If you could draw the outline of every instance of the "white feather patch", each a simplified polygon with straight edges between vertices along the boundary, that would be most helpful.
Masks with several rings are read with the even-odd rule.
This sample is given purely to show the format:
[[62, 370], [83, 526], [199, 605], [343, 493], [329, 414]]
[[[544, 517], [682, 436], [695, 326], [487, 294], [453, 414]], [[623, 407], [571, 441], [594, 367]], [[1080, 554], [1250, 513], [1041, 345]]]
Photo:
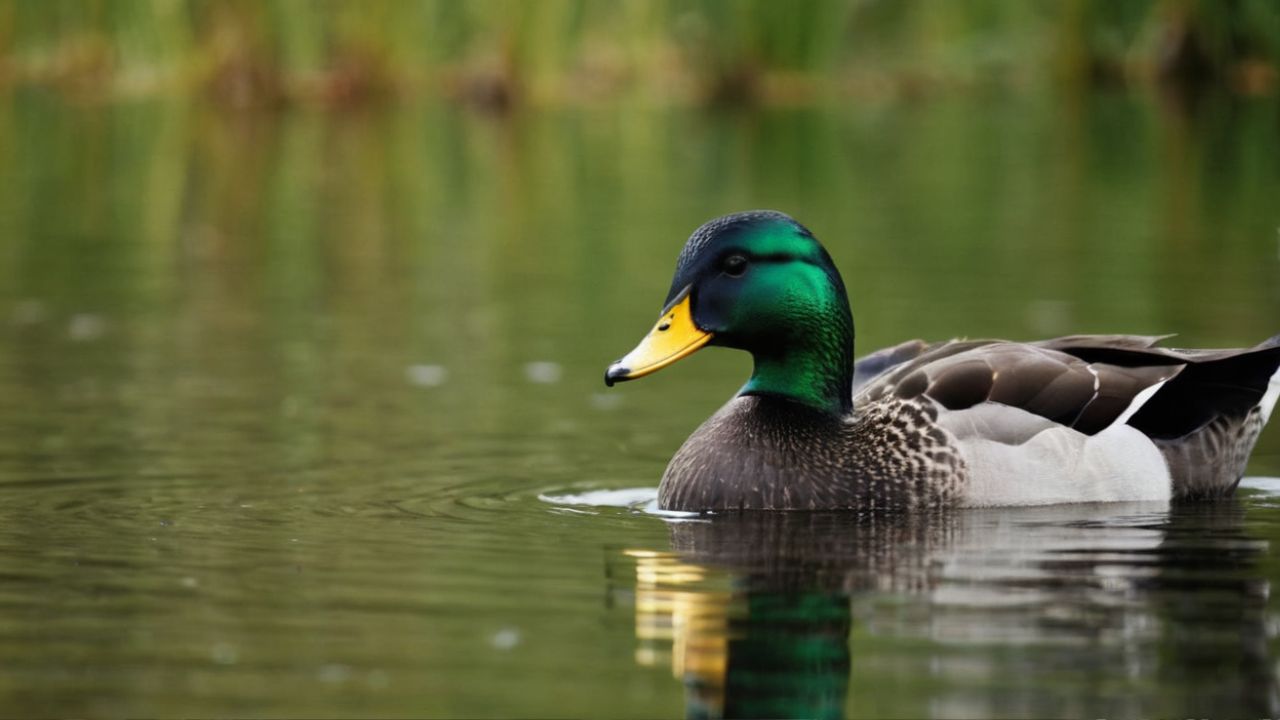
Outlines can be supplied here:
[[1012, 445], [1024, 443], [1041, 432], [1060, 426], [1049, 419], [999, 403], [984, 402], [969, 408], [954, 411], [939, 407], [937, 424], [960, 440], [974, 438], [985, 439]]
[[[962, 504], [971, 507], [1045, 505], [1063, 503], [1168, 500], [1172, 493], [1171, 476], [1163, 456], [1152, 441], [1134, 427], [1117, 422], [1092, 437], [1063, 426], [1042, 430], [1021, 444], [1013, 445], [973, 434], [955, 440], [969, 469], [969, 486]], [[1003, 424], [1027, 423], [1030, 427], [1041, 425], [1041, 418], [1016, 408], [1000, 405]], [[988, 408], [982, 413], [988, 421], [994, 413]], [[944, 421], [940, 418], [939, 425], [953, 424], [954, 420]]]
[[1266, 391], [1259, 405], [1264, 424], [1268, 421], [1273, 410], [1280, 395], [1280, 369], [1277, 369], [1271, 377]]
[[1131, 416], [1139, 410], [1167, 381], [1166, 379], [1152, 385], [1139, 392], [1134, 398], [1124, 412], [1113, 421], [1112, 425], [1119, 425], [1127, 423]]

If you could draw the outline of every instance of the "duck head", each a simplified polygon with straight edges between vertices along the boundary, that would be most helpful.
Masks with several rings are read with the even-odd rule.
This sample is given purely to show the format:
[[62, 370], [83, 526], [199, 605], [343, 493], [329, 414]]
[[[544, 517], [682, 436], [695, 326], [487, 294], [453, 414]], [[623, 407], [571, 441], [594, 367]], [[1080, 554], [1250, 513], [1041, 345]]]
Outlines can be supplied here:
[[689, 238], [679, 256], [672, 284], [658, 322], [636, 348], [609, 367], [604, 378], [607, 385], [651, 374], [709, 345], [740, 349], [751, 353], [755, 362], [754, 374], [738, 394], [779, 396], [834, 414], [847, 414], [851, 407], [853, 325], [843, 281], [825, 249], [806, 228], [782, 212], [753, 211], [723, 216], [700, 226]]

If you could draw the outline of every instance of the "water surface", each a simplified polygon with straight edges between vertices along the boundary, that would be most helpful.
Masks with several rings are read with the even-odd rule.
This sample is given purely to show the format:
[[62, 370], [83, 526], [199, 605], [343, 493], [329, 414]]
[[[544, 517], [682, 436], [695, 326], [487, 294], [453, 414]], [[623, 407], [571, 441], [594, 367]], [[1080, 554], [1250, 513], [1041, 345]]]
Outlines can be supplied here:
[[[1258, 479], [1234, 502], [1184, 506], [1076, 506], [889, 519], [831, 515], [696, 519], [660, 516], [644, 510], [669, 455], [745, 378], [747, 358], [714, 349], [641, 382], [606, 390], [600, 376], [652, 324], [687, 232], [712, 215], [754, 207], [782, 208], [808, 224], [829, 247], [850, 288], [862, 352], [913, 337], [1037, 337], [1074, 332], [1180, 333], [1179, 345], [1252, 344], [1279, 331], [1280, 140], [1275, 102], [1207, 102], [1182, 109], [1145, 97], [942, 96], [913, 101], [718, 114], [679, 109], [587, 108], [487, 117], [433, 104], [362, 113], [227, 114], [180, 102], [81, 107], [37, 92], [0, 102], [0, 664], [0, 710], [23, 715], [669, 716], [732, 713], [876, 717], [1274, 715], [1280, 520], [1276, 483]], [[1266, 430], [1249, 473], [1280, 476], [1280, 429]]]

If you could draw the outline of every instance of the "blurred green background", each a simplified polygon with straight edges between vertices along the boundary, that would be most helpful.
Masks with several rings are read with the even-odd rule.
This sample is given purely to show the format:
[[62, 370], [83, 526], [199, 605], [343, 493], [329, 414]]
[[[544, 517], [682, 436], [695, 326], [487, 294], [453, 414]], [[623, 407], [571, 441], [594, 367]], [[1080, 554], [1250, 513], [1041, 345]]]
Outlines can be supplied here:
[[559, 105], [614, 100], [708, 103], [790, 103], [860, 95], [911, 96], [938, 88], [1053, 82], [1081, 85], [1166, 81], [1184, 85], [1214, 83], [1248, 95], [1274, 93], [1280, 49], [1280, 7], [1269, 0], [982, 0], [810, 0], [782, 3], [759, 0], [417, 0], [365, 3], [316, 0], [5, 0], [0, 3], [0, 80], [9, 85], [53, 86], [80, 97], [104, 99], [170, 92], [209, 93], [218, 102], [234, 105], [308, 103], [343, 105], [435, 95], [496, 107], [518, 104]]
[[[652, 325], [687, 233], [714, 215], [761, 206], [793, 213], [826, 243], [849, 285], [861, 352], [915, 337], [1037, 337], [1078, 332], [1180, 333], [1176, 345], [1250, 345], [1280, 331], [1280, 4], [1263, 0], [889, 1], [446, 0], [330, 1], [0, 0], [0, 664], [0, 715], [671, 716], [685, 707], [684, 689], [664, 659], [639, 655], [629, 577], [604, 573], [624, 547], [669, 552], [668, 527], [645, 513], [564, 507], [541, 496], [655, 486], [672, 451], [746, 379], [747, 358], [713, 349], [643, 381], [605, 390], [601, 373]], [[876, 576], [855, 599], [848, 716], [1001, 715], [1267, 715], [1271, 688], [1242, 687], [1240, 652], [1264, 677], [1274, 665], [1272, 593], [1280, 525], [1274, 504], [1225, 513], [1214, 536], [1249, 545], [1207, 603], [1172, 580], [1168, 594], [1132, 592], [1156, 562], [1219, 571], [1217, 546], [1187, 558], [1141, 555], [1106, 578], [1060, 574], [1050, 512], [1044, 584], [1029, 588], [1024, 625], [1002, 645], [1009, 615], [996, 599], [942, 607], [927, 593], [956, 538], [945, 533], [939, 549], [880, 539], [924, 577], [906, 590]], [[1249, 472], [1280, 475], [1280, 429], [1265, 431]], [[962, 587], [1003, 597], [980, 543]], [[1167, 540], [1161, 516], [1142, 520], [1140, 553]], [[916, 621], [949, 614], [967, 636]], [[1208, 648], [1225, 660], [1210, 673], [1192, 657]], [[1201, 607], [1216, 626], [1169, 611]]]

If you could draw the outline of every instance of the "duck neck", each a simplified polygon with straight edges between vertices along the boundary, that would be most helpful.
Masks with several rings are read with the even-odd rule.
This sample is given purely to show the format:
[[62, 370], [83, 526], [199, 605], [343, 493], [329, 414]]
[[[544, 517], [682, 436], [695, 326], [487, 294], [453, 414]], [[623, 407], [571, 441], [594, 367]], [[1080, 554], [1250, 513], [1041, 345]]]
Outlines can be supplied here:
[[825, 413], [842, 417], [852, 413], [853, 346], [854, 330], [847, 302], [838, 304], [823, 322], [810, 325], [803, 336], [782, 338], [768, 348], [753, 349], [754, 368], [752, 376], [739, 394], [776, 396], [804, 404]]

